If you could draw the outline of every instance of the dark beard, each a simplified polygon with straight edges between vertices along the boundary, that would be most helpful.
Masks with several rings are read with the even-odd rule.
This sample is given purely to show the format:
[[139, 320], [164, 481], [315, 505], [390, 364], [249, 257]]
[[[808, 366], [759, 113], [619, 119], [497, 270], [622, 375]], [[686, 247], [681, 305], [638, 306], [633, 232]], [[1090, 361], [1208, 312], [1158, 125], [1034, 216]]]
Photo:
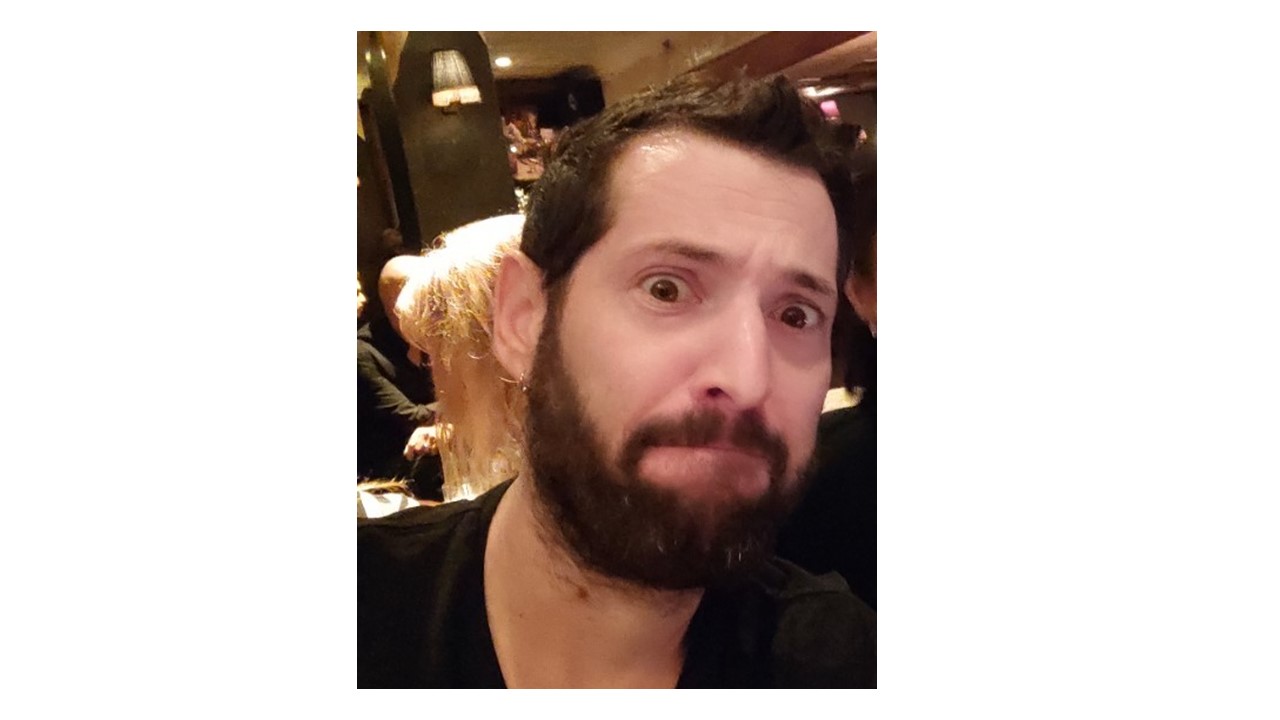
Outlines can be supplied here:
[[[587, 417], [575, 384], [565, 369], [559, 343], [557, 302], [552, 304], [538, 344], [529, 384], [526, 436], [541, 520], [584, 569], [648, 588], [672, 590], [719, 586], [749, 574], [771, 555], [777, 530], [798, 501], [805, 483], [798, 478], [788, 490], [785, 474], [788, 466], [788, 450], [780, 436], [767, 428], [757, 413], [743, 413], [732, 421], [716, 410], [700, 410], [680, 417], [649, 422], [628, 435], [615, 463], [608, 460], [596, 425]], [[656, 446], [702, 446], [724, 438], [736, 446], [763, 454], [769, 461], [769, 485], [759, 498], [696, 503], [674, 491], [643, 480], [637, 469], [646, 450]]]

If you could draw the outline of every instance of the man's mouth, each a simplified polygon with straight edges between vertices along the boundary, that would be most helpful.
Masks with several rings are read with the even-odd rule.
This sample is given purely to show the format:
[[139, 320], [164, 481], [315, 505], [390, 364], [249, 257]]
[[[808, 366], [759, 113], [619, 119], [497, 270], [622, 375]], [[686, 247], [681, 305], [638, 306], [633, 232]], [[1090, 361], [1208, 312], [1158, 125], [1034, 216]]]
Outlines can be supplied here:
[[706, 482], [711, 486], [734, 485], [744, 482], [756, 490], [762, 490], [768, 480], [769, 461], [766, 455], [758, 451], [726, 442], [697, 445], [660, 445], [649, 448], [641, 462], [641, 473], [660, 484], [672, 484], [686, 488]]
[[718, 453], [727, 453], [767, 462], [768, 458], [764, 452], [758, 449], [734, 444], [726, 441], [698, 445], [668, 446], [675, 449], [712, 451]]

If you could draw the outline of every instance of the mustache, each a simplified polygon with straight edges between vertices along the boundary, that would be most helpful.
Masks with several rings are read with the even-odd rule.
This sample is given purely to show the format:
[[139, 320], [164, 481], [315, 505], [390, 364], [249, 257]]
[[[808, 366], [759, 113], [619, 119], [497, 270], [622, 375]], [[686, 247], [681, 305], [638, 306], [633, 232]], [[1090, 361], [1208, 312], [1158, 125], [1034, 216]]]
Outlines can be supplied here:
[[722, 412], [712, 409], [703, 409], [690, 412], [676, 418], [660, 419], [645, 424], [632, 433], [621, 454], [622, 467], [636, 469], [644, 452], [650, 448], [662, 446], [687, 447], [700, 447], [723, 441], [737, 449], [763, 456], [769, 464], [771, 475], [780, 477], [788, 465], [788, 452], [786, 444], [780, 435], [769, 428], [757, 412], [750, 411], [739, 414], [732, 421]]

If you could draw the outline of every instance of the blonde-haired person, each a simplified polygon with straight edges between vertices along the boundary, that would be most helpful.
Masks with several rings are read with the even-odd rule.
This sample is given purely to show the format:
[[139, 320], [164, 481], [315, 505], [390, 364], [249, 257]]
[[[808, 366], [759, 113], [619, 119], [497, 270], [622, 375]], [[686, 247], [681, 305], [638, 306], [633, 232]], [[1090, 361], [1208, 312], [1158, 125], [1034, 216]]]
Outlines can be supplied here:
[[444, 235], [439, 248], [429, 252], [407, 282], [396, 303], [395, 313], [405, 339], [429, 355], [435, 383], [438, 417], [436, 442], [443, 464], [445, 501], [471, 498], [518, 474], [523, 462], [520, 450], [521, 429], [519, 423], [524, 395], [492, 355], [492, 300], [497, 271], [504, 254], [518, 247], [524, 219], [522, 215], [504, 215], [473, 222]]

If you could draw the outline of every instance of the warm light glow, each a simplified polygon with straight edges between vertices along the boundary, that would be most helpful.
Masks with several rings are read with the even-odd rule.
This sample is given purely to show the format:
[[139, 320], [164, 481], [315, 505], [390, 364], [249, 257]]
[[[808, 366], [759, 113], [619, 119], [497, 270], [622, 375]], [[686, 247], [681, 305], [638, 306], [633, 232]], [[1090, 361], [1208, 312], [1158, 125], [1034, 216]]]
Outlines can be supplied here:
[[801, 94], [809, 98], [816, 99], [824, 98], [834, 95], [850, 92], [851, 88], [843, 86], [809, 86], [801, 89]]
[[434, 106], [444, 108], [458, 103], [465, 104], [481, 102], [481, 96], [462, 53], [456, 50], [441, 50], [432, 53], [433, 85], [432, 101]]
[[505, 56], [500, 56], [494, 59], [495, 66], [502, 68], [506, 68], [512, 66], [512, 61], [509, 57]]
[[451, 88], [431, 93], [434, 107], [446, 107], [456, 103], [469, 104], [481, 102], [480, 92], [475, 85], [458, 88]]

